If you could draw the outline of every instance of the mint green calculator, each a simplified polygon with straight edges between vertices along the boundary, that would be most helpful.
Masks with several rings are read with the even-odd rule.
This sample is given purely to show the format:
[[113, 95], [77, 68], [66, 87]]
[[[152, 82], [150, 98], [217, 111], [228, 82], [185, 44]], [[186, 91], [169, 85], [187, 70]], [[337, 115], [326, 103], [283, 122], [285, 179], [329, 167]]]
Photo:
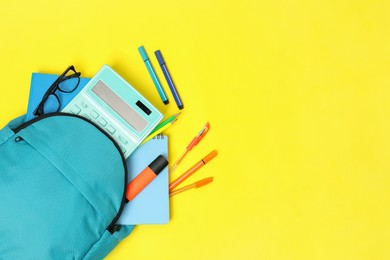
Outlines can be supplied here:
[[161, 113], [138, 92], [112, 69], [105, 64], [98, 72], [62, 111], [82, 116], [99, 125], [102, 129], [113, 137], [117, 142], [121, 148], [126, 159], [148, 135], [153, 130], [163, 117]]

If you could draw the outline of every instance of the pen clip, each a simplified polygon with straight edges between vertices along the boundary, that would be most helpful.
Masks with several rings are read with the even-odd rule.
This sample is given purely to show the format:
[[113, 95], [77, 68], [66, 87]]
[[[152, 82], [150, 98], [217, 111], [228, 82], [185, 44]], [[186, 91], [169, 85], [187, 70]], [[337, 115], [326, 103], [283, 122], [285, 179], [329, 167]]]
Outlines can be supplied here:
[[191, 142], [187, 147], [188, 152], [189, 151], [201, 141], [207, 133], [208, 132], [210, 128], [210, 124], [207, 122], [206, 124], [198, 134]]

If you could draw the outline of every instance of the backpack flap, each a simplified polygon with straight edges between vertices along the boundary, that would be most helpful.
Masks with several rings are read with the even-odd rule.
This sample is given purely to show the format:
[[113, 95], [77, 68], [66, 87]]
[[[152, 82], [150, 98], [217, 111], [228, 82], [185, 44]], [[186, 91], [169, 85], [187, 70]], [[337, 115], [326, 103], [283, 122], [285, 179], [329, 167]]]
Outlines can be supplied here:
[[[0, 257], [19, 259], [29, 256], [36, 259], [53, 258], [61, 258], [80, 259], [88, 255], [105, 255], [125, 236], [131, 232], [132, 227], [127, 227], [118, 232], [113, 232], [112, 228], [118, 219], [123, 206], [127, 171], [126, 163], [116, 143], [97, 127], [81, 117], [60, 113], [46, 115], [15, 127], [17, 122], [6, 127], [0, 132], [0, 156], [1, 160], [0, 169], [0, 209]], [[99, 250], [94, 244], [107, 244]]]

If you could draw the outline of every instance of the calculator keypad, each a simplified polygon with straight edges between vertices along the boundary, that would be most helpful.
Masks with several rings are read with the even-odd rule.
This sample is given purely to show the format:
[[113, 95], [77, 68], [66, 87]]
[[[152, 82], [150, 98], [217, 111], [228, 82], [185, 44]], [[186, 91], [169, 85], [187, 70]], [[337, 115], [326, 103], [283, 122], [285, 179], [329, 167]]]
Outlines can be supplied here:
[[90, 114], [91, 117], [95, 119], [96, 119], [100, 116], [99, 115], [94, 109]]
[[104, 127], [107, 125], [107, 121], [103, 118], [101, 116], [98, 120], [99, 124]]
[[69, 109], [70, 113], [79, 115], [99, 125], [108, 133], [121, 145], [118, 146], [122, 149], [122, 153], [126, 155], [126, 152], [131, 151], [135, 148], [136, 145], [125, 137], [125, 134], [123, 133], [113, 125], [108, 123], [108, 121], [102, 116], [90, 105], [87, 102], [83, 101], [79, 104], [73, 104]]
[[71, 109], [71, 113], [76, 114], [78, 114], [81, 110], [81, 108], [76, 105], [74, 105]]
[[127, 144], [128, 142], [125, 138], [119, 135], [118, 137], [119, 141], [123, 143], [123, 144]]
[[112, 125], [108, 125], [106, 129], [110, 134], [113, 134], [117, 131], [116, 130]]

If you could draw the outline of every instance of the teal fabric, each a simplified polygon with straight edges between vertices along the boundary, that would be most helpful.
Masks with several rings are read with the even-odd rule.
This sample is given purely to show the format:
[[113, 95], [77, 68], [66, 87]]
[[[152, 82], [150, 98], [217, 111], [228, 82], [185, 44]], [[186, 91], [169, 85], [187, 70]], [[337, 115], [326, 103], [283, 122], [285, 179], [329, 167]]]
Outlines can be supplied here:
[[120, 152], [112, 141], [96, 127], [83, 119], [63, 114], [56, 114], [37, 121], [16, 133], [12, 130], [24, 122], [22, 117], [12, 121], [0, 131], [0, 259], [102, 259], [125, 237], [132, 231], [133, 226], [124, 226], [112, 234], [106, 230], [119, 211], [125, 186], [125, 169]]

